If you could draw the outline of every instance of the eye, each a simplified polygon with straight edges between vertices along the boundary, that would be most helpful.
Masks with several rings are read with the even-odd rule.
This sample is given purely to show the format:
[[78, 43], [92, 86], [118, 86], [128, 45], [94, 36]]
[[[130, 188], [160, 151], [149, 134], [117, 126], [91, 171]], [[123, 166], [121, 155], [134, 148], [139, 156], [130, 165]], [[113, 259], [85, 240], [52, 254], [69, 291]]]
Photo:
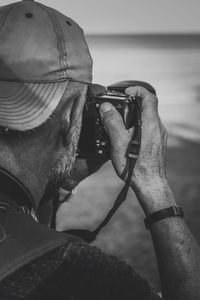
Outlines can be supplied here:
[[67, 25], [72, 26], [71, 22], [67, 20], [66, 23]]
[[26, 13], [25, 17], [26, 16], [28, 18], [32, 18], [33, 16], [33, 14], [31, 13]]

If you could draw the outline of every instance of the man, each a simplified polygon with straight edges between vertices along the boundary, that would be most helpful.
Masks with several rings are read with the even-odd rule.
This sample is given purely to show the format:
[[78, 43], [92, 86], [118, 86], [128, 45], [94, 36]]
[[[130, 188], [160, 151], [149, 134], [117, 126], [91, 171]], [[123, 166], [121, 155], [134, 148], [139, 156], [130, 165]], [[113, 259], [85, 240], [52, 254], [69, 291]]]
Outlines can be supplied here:
[[[81, 128], [82, 114], [88, 87], [92, 79], [92, 62], [81, 28], [70, 19], [52, 9], [33, 1], [23, 1], [0, 8], [0, 124], [1, 128], [0, 143], [0, 267], [0, 299], [154, 299], [160, 299], [145, 282], [129, 267], [115, 258], [107, 256], [97, 249], [72, 236], [58, 232], [38, 223], [37, 212], [38, 208], [50, 190], [59, 188], [64, 178], [69, 175], [75, 161], [76, 150]], [[151, 232], [157, 258], [163, 290], [164, 299], [200, 299], [200, 256], [199, 247], [191, 235], [181, 215], [176, 208], [176, 203], [166, 178], [165, 169], [165, 156], [167, 135], [158, 115], [156, 97], [142, 87], [130, 87], [125, 90], [127, 95], [142, 97], [142, 117], [143, 121], [141, 150], [131, 180], [131, 185], [145, 213], [148, 218], [146, 222]], [[104, 103], [100, 109], [102, 120], [110, 136], [112, 162], [117, 174], [124, 180], [127, 175], [124, 171], [127, 164], [126, 153], [134, 130], [126, 130], [120, 115], [110, 104]], [[169, 206], [173, 212], [169, 215]]]

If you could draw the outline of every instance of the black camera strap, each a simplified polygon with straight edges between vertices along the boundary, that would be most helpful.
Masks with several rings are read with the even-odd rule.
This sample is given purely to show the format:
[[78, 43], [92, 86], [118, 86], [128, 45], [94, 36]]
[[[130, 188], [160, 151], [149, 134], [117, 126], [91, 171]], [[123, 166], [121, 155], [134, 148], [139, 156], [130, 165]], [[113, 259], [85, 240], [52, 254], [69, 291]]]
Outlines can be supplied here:
[[134, 108], [136, 112], [136, 121], [134, 125], [134, 131], [132, 139], [130, 142], [127, 153], [128, 165], [128, 175], [126, 179], [124, 187], [118, 195], [116, 200], [113, 206], [110, 210], [105, 218], [100, 224], [94, 231], [79, 229], [74, 229], [65, 231], [66, 233], [74, 235], [82, 239], [88, 243], [90, 243], [94, 241], [99, 233], [108, 223], [117, 210], [126, 199], [127, 195], [130, 185], [134, 167], [136, 162], [139, 155], [140, 148], [141, 142], [141, 136], [142, 132], [141, 128], [142, 124], [142, 102], [141, 98], [137, 97], [136, 97], [134, 101]]

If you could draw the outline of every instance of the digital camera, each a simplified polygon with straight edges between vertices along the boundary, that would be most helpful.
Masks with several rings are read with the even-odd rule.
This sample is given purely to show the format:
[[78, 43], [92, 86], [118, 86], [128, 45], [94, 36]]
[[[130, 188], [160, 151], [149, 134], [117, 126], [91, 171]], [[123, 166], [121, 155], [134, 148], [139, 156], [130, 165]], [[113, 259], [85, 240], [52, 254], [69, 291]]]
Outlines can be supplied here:
[[91, 85], [88, 92], [85, 105], [83, 114], [82, 127], [78, 148], [78, 158], [96, 158], [109, 159], [110, 153], [110, 146], [109, 137], [102, 123], [99, 109], [101, 104], [104, 102], [108, 102], [112, 104], [117, 110], [121, 115], [126, 128], [134, 127], [134, 102], [135, 98], [126, 95], [118, 91], [113, 90], [110, 88], [107, 89], [99, 85]]
[[136, 104], [139, 97], [130, 97], [125, 94], [125, 89], [129, 87], [138, 86], [144, 87], [150, 92], [156, 95], [155, 89], [149, 84], [145, 82], [137, 81], [122, 81], [112, 85], [106, 88], [100, 85], [93, 84], [89, 85], [86, 101], [83, 114], [82, 127], [78, 148], [77, 158], [84, 159], [90, 158], [91, 159], [110, 159], [110, 144], [109, 137], [102, 123], [100, 114], [99, 110], [100, 106], [103, 102], [110, 102], [117, 110], [121, 114], [124, 124], [127, 129], [137, 125], [138, 119], [137, 108]]

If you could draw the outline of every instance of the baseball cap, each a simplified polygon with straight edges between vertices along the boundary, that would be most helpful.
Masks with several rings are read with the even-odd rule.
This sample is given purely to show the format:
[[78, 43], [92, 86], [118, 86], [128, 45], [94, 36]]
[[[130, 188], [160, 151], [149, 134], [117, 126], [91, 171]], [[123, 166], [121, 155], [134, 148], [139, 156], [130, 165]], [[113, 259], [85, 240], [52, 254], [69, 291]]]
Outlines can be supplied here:
[[0, 7], [0, 126], [10, 129], [21, 131], [29, 130], [37, 127], [43, 124], [51, 115], [56, 108], [64, 93], [69, 81], [74, 81], [86, 83], [91, 83], [92, 79], [92, 60], [85, 39], [83, 31], [73, 20], [57, 11], [33, 0], [26, 0]]

